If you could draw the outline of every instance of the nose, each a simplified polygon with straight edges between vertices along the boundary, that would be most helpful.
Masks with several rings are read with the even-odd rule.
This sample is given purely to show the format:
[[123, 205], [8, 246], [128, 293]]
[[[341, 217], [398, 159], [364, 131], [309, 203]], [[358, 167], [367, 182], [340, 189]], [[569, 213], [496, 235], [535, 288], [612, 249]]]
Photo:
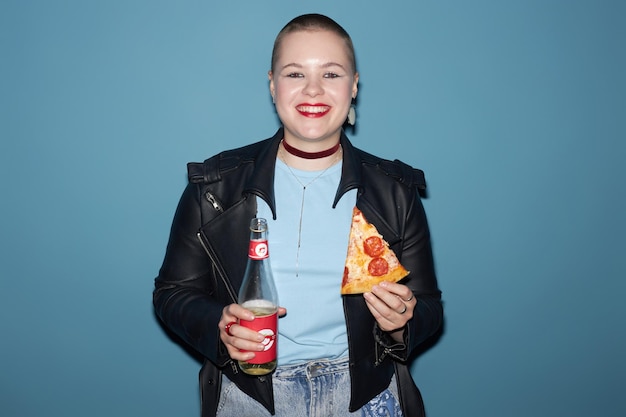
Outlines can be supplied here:
[[323, 88], [320, 81], [314, 78], [308, 78], [306, 83], [304, 87], [303, 93], [312, 97], [322, 94], [323, 94]]

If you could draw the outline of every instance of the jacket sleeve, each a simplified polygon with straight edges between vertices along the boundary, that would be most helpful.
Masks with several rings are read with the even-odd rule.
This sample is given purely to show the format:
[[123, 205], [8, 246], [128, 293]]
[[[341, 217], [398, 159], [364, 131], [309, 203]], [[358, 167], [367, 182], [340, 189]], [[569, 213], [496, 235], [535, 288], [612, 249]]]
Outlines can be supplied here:
[[441, 301], [441, 292], [438, 287], [434, 265], [429, 227], [423, 205], [417, 191], [406, 222], [407, 226], [402, 257], [412, 272], [408, 284], [414, 293], [417, 301], [412, 320], [408, 324], [408, 347], [410, 353], [434, 334], [441, 329], [443, 321], [443, 309]]
[[167, 328], [198, 352], [216, 364], [225, 361], [225, 349], [220, 349], [218, 322], [221, 316], [225, 303], [219, 301], [215, 295], [216, 290], [215, 279], [210, 261], [197, 235], [202, 221], [198, 186], [190, 183], [186, 188], [179, 202], [173, 221], [164, 261], [155, 282], [153, 301], [156, 314]]
[[404, 282], [413, 292], [417, 302], [414, 310], [413, 317], [407, 324], [403, 343], [398, 343], [376, 326], [375, 333], [375, 338], [386, 353], [398, 360], [406, 361], [419, 346], [432, 336], [441, 328], [443, 321], [443, 308], [441, 302], [441, 292], [438, 287], [435, 271], [429, 229], [425, 212], [417, 188], [414, 188], [407, 203], [408, 209], [403, 219], [404, 225], [400, 227], [402, 231], [401, 262], [406, 269], [410, 271], [408, 279]]

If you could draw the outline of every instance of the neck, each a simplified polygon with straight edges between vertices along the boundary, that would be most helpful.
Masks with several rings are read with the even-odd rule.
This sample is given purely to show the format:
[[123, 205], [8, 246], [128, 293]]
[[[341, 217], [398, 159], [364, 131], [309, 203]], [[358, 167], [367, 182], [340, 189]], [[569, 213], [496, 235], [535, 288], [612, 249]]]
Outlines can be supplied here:
[[278, 157], [289, 167], [305, 171], [319, 171], [327, 169], [342, 159], [342, 149], [340, 145], [335, 153], [328, 156], [315, 159], [307, 159], [298, 157], [288, 152], [285, 147], [283, 142], [279, 149], [277, 157]]
[[324, 158], [330, 156], [334, 154], [339, 150], [340, 145], [339, 141], [335, 146], [319, 152], [306, 152], [291, 146], [283, 138], [282, 142], [283, 148], [290, 154], [300, 158], [309, 159], [319, 159]]

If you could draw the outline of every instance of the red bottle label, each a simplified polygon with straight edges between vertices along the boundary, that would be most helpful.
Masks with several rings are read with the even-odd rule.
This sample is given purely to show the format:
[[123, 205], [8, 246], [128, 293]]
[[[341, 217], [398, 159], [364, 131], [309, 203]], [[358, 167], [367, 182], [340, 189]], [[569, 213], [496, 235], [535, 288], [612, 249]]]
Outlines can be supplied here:
[[[241, 320], [239, 324], [244, 327], [254, 330], [264, 335], [265, 339], [261, 342], [265, 347], [263, 351], [255, 351], [255, 357], [247, 362], [253, 364], [263, 364], [272, 361], [276, 359], [278, 314], [276, 313], [267, 316], [260, 316], [251, 321]], [[243, 349], [242, 352], [246, 352]]]
[[250, 259], [257, 260], [261, 260], [269, 257], [268, 243], [267, 240], [251, 240], [249, 246], [249, 250], [248, 255]]

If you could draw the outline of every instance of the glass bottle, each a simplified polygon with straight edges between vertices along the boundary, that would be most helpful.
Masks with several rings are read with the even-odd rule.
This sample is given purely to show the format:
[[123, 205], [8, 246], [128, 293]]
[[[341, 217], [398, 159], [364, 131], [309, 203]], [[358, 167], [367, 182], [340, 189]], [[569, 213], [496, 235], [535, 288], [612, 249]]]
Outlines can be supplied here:
[[276, 349], [277, 345], [278, 305], [278, 298], [270, 264], [268, 242], [268, 226], [265, 218], [253, 218], [250, 224], [250, 239], [247, 264], [238, 298], [238, 303], [245, 308], [253, 312], [255, 317], [252, 321], [240, 320], [239, 324], [263, 334], [265, 338], [263, 342], [265, 349], [261, 352], [255, 351], [255, 357], [248, 361], [239, 361], [239, 365], [243, 372], [253, 375], [265, 375], [276, 369], [277, 359]]

